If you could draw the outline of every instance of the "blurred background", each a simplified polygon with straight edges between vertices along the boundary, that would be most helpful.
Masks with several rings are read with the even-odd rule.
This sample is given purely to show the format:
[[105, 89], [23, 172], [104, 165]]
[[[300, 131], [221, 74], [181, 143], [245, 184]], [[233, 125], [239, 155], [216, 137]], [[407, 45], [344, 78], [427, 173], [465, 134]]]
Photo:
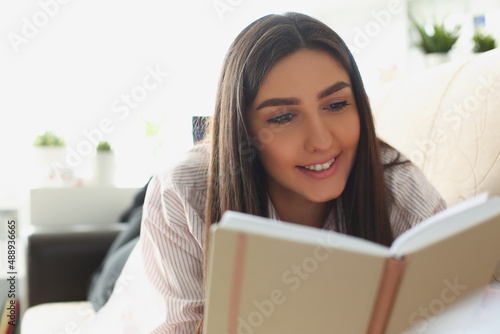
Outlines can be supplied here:
[[[216, 86], [223, 57], [233, 39], [245, 26], [265, 14], [296, 11], [311, 15], [330, 25], [349, 45], [358, 63], [369, 94], [375, 93], [380, 84], [422, 69], [426, 66], [423, 51], [418, 46], [418, 34], [412, 19], [429, 31], [433, 23], [443, 23], [451, 30], [459, 25], [458, 40], [448, 55], [449, 60], [473, 54], [473, 33], [479, 27], [499, 38], [500, 1], [496, 0], [369, 0], [343, 1], [339, 0], [279, 1], [252, 0], [132, 1], [25, 0], [0, 3], [0, 25], [2, 40], [0, 47], [0, 87], [1, 97], [0, 146], [3, 159], [0, 176], [0, 187], [3, 191], [40, 185], [40, 172], [34, 172], [35, 165], [48, 159], [61, 160], [55, 178], [63, 177], [63, 185], [88, 185], [95, 176], [95, 147], [100, 140], [109, 141], [117, 164], [112, 183], [119, 187], [141, 186], [154, 171], [165, 166], [171, 157], [192, 145], [191, 124], [193, 117], [212, 114]], [[36, 137], [50, 130], [65, 141], [65, 158], [39, 157], [33, 146]]]

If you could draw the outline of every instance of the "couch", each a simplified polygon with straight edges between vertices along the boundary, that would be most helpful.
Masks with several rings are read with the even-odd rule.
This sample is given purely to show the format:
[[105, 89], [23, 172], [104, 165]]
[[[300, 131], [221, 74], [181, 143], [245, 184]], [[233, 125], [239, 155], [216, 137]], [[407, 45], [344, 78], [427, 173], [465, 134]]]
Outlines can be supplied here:
[[444, 198], [449, 206], [485, 191], [500, 196], [500, 48], [486, 53], [472, 56], [468, 59], [442, 65], [425, 71], [417, 75], [402, 79], [387, 85], [382, 91], [371, 99], [378, 135], [403, 153], [419, 167]]
[[[398, 149], [418, 166], [442, 195], [449, 206], [487, 190], [492, 195], [500, 195], [500, 48], [483, 54], [475, 55], [469, 58], [439, 66], [385, 85], [377, 94], [370, 97], [378, 133], [380, 137]], [[27, 310], [22, 321], [21, 334], [38, 334], [68, 332], [68, 326], [76, 333], [93, 319], [93, 309], [89, 301], [76, 301], [72, 302], [41, 304]]]
[[[37, 333], [42, 334], [65, 333], [74, 333], [82, 320], [88, 320], [94, 313], [92, 305], [86, 301], [91, 277], [105, 257], [108, 250], [118, 235], [126, 229], [126, 225], [122, 223], [115, 223], [102, 226], [98, 225], [80, 225], [52, 227], [35, 227], [26, 235], [27, 271], [27, 281], [25, 285], [27, 292], [21, 302], [21, 333]], [[46, 310], [49, 305], [51, 312], [38, 317], [38, 310]], [[54, 323], [61, 322], [65, 324], [61, 327], [54, 327]], [[71, 303], [74, 301], [85, 301], [80, 303]], [[69, 303], [74, 307], [68, 308]]]
[[59, 227], [56, 231], [52, 228], [36, 228], [27, 236], [28, 252], [28, 293], [27, 306], [33, 306], [45, 303], [80, 300], [85, 300], [87, 296], [87, 290], [91, 276], [103, 259], [110, 246], [119, 233], [125, 229], [124, 224], [118, 223], [105, 226], [73, 226]]

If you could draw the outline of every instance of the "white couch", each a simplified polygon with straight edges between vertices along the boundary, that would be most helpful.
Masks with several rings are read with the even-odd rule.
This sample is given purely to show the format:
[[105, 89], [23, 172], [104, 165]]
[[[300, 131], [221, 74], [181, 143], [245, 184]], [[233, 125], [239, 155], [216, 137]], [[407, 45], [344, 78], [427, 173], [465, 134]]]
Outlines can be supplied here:
[[[484, 191], [488, 191], [493, 195], [500, 195], [500, 48], [468, 59], [440, 66], [387, 85], [380, 94], [371, 98], [378, 132], [380, 136], [416, 163], [443, 196], [449, 206]], [[74, 332], [78, 334], [93, 317], [93, 310], [88, 302], [40, 304], [28, 310], [24, 316], [21, 328], [21, 334], [41, 334]]]
[[420, 74], [398, 80], [384, 87], [383, 92], [372, 98], [373, 111], [379, 136], [398, 149], [415, 163], [423, 172], [444, 198], [449, 206], [487, 190], [492, 195], [500, 195], [500, 48], [489, 52], [473, 56], [469, 59], [446, 64], [425, 71]]

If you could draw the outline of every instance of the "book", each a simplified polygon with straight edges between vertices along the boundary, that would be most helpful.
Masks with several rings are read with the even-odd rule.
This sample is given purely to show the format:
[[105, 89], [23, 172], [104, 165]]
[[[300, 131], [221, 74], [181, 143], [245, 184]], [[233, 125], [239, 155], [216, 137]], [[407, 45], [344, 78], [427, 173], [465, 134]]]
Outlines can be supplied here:
[[[483, 195], [450, 208], [423, 222], [399, 236], [389, 248], [367, 240], [330, 231], [234, 212], [226, 212], [220, 222], [211, 226], [209, 263], [204, 328], [205, 334], [314, 333], [385, 333], [390, 334], [401, 333], [410, 327], [414, 327], [443, 312], [451, 305], [473, 294], [481, 294], [488, 285], [500, 259], [500, 198]], [[463, 313], [460, 320], [465, 320], [481, 302], [479, 297], [475, 302], [469, 302], [471, 312]]]

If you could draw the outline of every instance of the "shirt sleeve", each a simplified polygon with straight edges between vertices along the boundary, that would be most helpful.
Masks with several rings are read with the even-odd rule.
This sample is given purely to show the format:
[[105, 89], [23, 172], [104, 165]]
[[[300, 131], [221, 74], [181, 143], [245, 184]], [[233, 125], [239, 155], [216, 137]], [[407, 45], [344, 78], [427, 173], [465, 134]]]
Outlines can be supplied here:
[[164, 302], [166, 312], [164, 318], [152, 333], [193, 333], [203, 313], [204, 296], [203, 291], [203, 256], [202, 247], [200, 242], [201, 224], [193, 224], [194, 213], [185, 197], [181, 188], [170, 182], [163, 180], [159, 177], [155, 177], [151, 182], [145, 202], [143, 220], [141, 228], [142, 255], [144, 266], [145, 274], [154, 290]]

